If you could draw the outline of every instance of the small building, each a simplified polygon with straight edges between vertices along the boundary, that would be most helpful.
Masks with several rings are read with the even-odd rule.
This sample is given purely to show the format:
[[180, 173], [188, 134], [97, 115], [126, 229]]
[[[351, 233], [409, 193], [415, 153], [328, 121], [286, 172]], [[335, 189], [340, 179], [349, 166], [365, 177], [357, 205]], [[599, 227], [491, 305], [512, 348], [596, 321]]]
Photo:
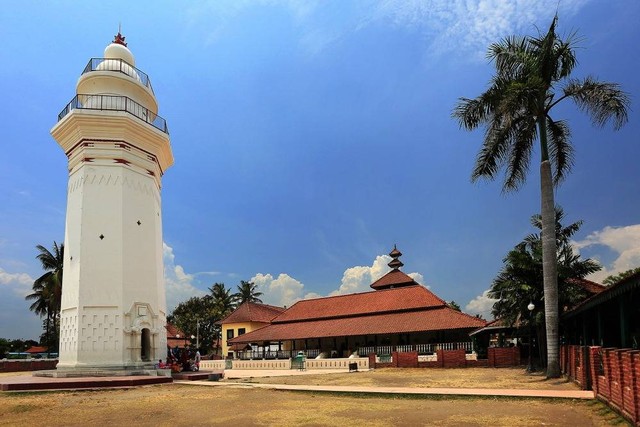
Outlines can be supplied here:
[[222, 347], [222, 354], [233, 359], [236, 353], [253, 350], [251, 346], [244, 342], [235, 344], [229, 344], [234, 337], [238, 337], [269, 325], [272, 319], [281, 314], [285, 308], [264, 304], [251, 302], [246, 301], [242, 304], [234, 311], [225, 318], [221, 320], [223, 342]]
[[[392, 261], [388, 264], [392, 270], [369, 286], [374, 291], [297, 301], [294, 305], [278, 314], [262, 327], [246, 333], [233, 336], [227, 335], [227, 345], [251, 345], [252, 351], [234, 352], [235, 358], [288, 358], [302, 350], [307, 357], [329, 358], [334, 357], [348, 357], [355, 354], [363, 356], [370, 354], [389, 355], [393, 352], [416, 352], [420, 354], [431, 354], [437, 351], [463, 348], [469, 352], [473, 352], [473, 345], [468, 333], [484, 326], [485, 321], [453, 309], [443, 300], [399, 269], [404, 265], [399, 259], [401, 252], [395, 248], [390, 254]], [[223, 326], [228, 322], [229, 318], [223, 321]]]
[[586, 345], [608, 347], [629, 348], [640, 349], [640, 273], [636, 273], [616, 283], [593, 295], [562, 315], [561, 320], [561, 330], [566, 344]]

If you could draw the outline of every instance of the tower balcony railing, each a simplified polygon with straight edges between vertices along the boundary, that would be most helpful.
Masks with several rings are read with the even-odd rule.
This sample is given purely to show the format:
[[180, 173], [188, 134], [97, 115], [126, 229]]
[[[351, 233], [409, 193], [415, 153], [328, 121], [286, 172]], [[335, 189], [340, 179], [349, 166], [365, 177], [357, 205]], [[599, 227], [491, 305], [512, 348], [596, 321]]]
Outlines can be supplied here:
[[81, 74], [84, 74], [95, 71], [107, 71], [118, 72], [129, 76], [138, 81], [153, 92], [153, 90], [149, 76], [145, 73], [123, 60], [118, 58], [91, 58]]
[[74, 109], [81, 109], [109, 111], [124, 111], [141, 120], [168, 134], [168, 128], [165, 119], [159, 116], [147, 108], [125, 96], [82, 94], [78, 94], [68, 103], [58, 116], [58, 121], [60, 121]]

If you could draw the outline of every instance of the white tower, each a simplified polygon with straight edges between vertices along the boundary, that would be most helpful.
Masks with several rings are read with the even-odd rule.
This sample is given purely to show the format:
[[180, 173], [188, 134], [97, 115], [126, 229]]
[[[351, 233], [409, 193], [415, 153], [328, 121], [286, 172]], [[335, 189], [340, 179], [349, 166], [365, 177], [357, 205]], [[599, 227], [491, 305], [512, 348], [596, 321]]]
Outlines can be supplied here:
[[158, 114], [158, 105], [148, 76], [136, 68], [134, 58], [119, 32], [113, 42], [106, 47], [103, 58], [92, 58], [77, 82], [76, 95], [60, 114], [51, 134], [67, 155], [69, 172], [65, 243], [58, 374], [87, 371], [131, 373], [149, 366], [155, 361], [166, 356], [166, 306], [162, 263], [161, 176], [174, 163], [166, 123]]

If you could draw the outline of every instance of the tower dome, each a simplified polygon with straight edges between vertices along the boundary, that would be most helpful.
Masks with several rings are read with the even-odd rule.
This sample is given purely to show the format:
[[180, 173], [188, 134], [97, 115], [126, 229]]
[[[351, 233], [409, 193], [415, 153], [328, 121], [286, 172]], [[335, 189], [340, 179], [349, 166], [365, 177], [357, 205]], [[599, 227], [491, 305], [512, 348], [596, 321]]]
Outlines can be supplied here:
[[122, 59], [130, 64], [130, 65], [135, 66], [135, 60], [132, 52], [128, 49], [127, 45], [124, 41], [125, 37], [124, 38], [119, 32], [115, 37], [113, 42], [112, 42], [105, 48], [104, 53], [104, 58]]

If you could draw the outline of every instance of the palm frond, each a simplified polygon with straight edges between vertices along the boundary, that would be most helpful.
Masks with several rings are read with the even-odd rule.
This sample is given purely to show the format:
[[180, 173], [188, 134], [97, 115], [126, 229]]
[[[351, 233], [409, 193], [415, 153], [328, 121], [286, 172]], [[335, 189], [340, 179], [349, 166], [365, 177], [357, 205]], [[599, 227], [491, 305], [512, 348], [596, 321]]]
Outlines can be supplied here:
[[547, 115], [548, 150], [549, 156], [554, 169], [553, 177], [554, 181], [554, 185], [558, 185], [572, 169], [574, 160], [574, 150], [570, 143], [570, 129], [565, 121], [554, 121]]
[[620, 129], [628, 120], [628, 111], [630, 108], [630, 99], [629, 94], [623, 91], [617, 83], [601, 82], [592, 77], [587, 77], [582, 80], [573, 79], [565, 86], [563, 91], [566, 97], [572, 98], [575, 102], [578, 108], [590, 115], [593, 124], [602, 127], [612, 120], [614, 129]]

